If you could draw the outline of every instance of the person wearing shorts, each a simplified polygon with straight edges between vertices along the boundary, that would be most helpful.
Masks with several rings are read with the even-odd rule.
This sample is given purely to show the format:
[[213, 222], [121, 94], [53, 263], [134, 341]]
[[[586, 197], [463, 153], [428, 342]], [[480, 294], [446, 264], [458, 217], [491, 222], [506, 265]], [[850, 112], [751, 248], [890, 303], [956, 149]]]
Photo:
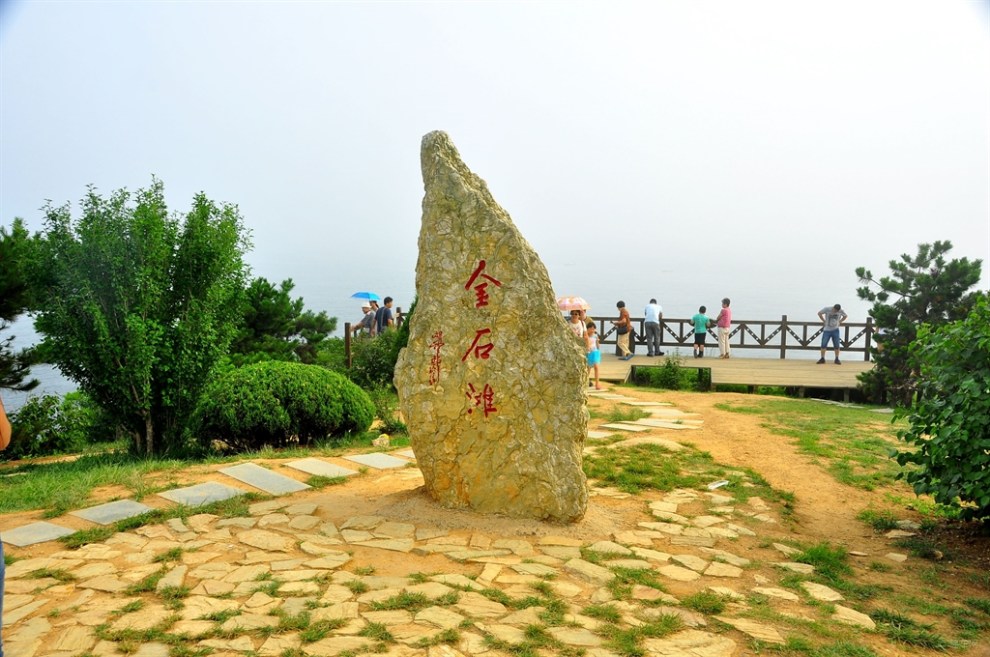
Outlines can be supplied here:
[[840, 357], [840, 328], [843, 322], [847, 319], [848, 315], [842, 310], [840, 304], [834, 304], [834, 306], [821, 309], [818, 314], [823, 323], [821, 349], [821, 356], [816, 364], [825, 364], [825, 355], [829, 342], [833, 342], [835, 356], [834, 363], [838, 365], [841, 364]]
[[706, 306], [701, 305], [698, 313], [692, 317], [692, 322], [694, 326], [694, 358], [703, 358], [708, 328], [712, 321], [706, 314]]
[[587, 355], [587, 362], [589, 369], [589, 376], [593, 371], [594, 377], [594, 385], [595, 389], [600, 389], [599, 378], [599, 365], [601, 361], [601, 355], [599, 342], [595, 324], [592, 320], [586, 323], [586, 332], [584, 337]]

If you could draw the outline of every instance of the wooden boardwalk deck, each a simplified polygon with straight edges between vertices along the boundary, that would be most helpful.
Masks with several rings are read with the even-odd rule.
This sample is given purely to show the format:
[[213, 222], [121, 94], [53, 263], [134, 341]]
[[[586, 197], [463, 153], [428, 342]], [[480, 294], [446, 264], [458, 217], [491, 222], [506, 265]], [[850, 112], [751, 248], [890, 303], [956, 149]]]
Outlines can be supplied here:
[[[815, 360], [755, 358], [737, 358], [723, 359], [707, 355], [702, 359], [695, 359], [689, 355], [680, 359], [684, 368], [710, 368], [713, 384], [738, 384], [750, 386], [781, 386], [803, 389], [820, 388], [850, 390], [858, 387], [857, 375], [872, 368], [874, 363], [860, 360], [843, 360], [841, 365], [834, 365], [833, 360], [834, 356], [829, 352], [826, 364], [818, 365]], [[615, 355], [603, 353], [600, 369], [600, 378], [605, 381], [624, 382], [629, 380], [632, 367], [662, 366], [667, 357], [650, 358], [641, 354], [628, 361], [619, 360]]]

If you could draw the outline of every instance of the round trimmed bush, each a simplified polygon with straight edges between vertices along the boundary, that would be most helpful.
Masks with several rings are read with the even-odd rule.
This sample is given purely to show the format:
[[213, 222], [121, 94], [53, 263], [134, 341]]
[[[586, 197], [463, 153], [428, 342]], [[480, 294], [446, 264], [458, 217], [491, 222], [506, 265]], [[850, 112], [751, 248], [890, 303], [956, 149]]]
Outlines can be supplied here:
[[344, 376], [318, 366], [278, 361], [265, 361], [225, 372], [207, 386], [197, 408], [194, 426], [198, 440], [207, 444], [217, 440], [238, 451], [254, 450], [266, 446], [279, 447], [291, 444], [309, 444], [315, 440], [368, 430], [375, 416], [375, 407], [367, 394]]

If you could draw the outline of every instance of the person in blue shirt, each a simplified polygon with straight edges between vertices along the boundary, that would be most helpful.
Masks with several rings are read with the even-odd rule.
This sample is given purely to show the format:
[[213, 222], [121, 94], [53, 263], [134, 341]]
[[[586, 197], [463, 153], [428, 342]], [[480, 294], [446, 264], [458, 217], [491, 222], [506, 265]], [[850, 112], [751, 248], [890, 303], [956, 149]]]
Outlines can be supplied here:
[[694, 358], [703, 358], [707, 332], [713, 320], [705, 315], [707, 307], [703, 305], [699, 307], [699, 312], [692, 317], [692, 322], [694, 326]]

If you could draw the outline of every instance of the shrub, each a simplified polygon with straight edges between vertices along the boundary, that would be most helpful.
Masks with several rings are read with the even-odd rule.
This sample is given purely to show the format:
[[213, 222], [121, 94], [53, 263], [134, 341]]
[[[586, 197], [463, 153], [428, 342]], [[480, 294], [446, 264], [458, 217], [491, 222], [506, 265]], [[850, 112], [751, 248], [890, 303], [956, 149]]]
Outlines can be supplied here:
[[10, 416], [13, 432], [11, 444], [1, 458], [25, 458], [77, 452], [83, 450], [89, 442], [114, 439], [113, 429], [107, 429], [103, 414], [84, 393], [74, 392], [62, 398], [52, 395], [30, 397], [23, 406]]
[[674, 390], [709, 390], [711, 382], [709, 369], [701, 367], [696, 369], [691, 367], [684, 367], [679, 353], [667, 357], [663, 364], [658, 367], [654, 366], [638, 367], [634, 368], [634, 384], [651, 387]]
[[398, 355], [400, 334], [398, 330], [389, 330], [371, 339], [356, 340], [352, 342], [352, 365], [347, 375], [357, 384], [366, 389], [371, 389], [377, 386], [392, 386], [395, 367]]
[[206, 445], [217, 439], [232, 448], [240, 451], [256, 449], [265, 446], [279, 447], [297, 442], [306, 444], [319, 439], [367, 430], [375, 417], [375, 408], [367, 394], [343, 376], [321, 367], [281, 361], [265, 361], [229, 371], [209, 383], [196, 411], [195, 436]]
[[378, 386], [368, 391], [376, 410], [376, 415], [381, 422], [380, 431], [387, 434], [408, 434], [408, 428], [398, 415], [398, 398], [394, 390], [388, 386]]
[[917, 339], [911, 348], [911, 355], [920, 365], [917, 401], [909, 411], [899, 411], [898, 416], [908, 415], [909, 428], [898, 435], [913, 448], [897, 453], [897, 463], [916, 465], [903, 475], [917, 494], [929, 494], [940, 504], [962, 509], [963, 518], [990, 518], [990, 301], [983, 295], [965, 319], [934, 329], [926, 325], [919, 327]]

